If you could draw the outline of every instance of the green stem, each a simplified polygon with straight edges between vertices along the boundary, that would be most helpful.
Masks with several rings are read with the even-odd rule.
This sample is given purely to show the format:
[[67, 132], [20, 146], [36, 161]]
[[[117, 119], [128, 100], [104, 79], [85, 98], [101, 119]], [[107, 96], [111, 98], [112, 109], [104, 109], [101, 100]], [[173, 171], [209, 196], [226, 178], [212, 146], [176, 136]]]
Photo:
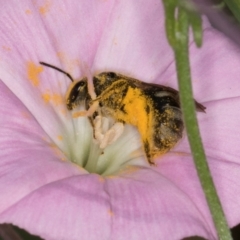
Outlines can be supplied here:
[[[192, 92], [188, 46], [188, 40], [189, 20], [187, 12], [182, 9], [183, 8], [178, 8], [178, 19], [176, 19], [174, 25], [175, 25], [175, 40], [174, 44], [170, 43], [172, 45], [175, 55], [176, 64], [178, 79], [181, 107], [183, 114], [184, 121], [192, 153], [199, 178], [214, 222], [218, 236], [219, 240], [230, 240], [232, 239], [223, 210], [214, 185], [208, 165], [202, 143], [195, 111], [195, 105]], [[168, 1], [170, 0], [163, 0], [164, 4]], [[166, 5], [165, 6], [165, 10], [167, 10]], [[171, 39], [174, 39], [172, 36]]]
[[239, 23], [240, 21], [240, 1], [238, 0], [224, 0], [224, 1], [229, 8], [231, 10], [235, 17], [238, 21]]

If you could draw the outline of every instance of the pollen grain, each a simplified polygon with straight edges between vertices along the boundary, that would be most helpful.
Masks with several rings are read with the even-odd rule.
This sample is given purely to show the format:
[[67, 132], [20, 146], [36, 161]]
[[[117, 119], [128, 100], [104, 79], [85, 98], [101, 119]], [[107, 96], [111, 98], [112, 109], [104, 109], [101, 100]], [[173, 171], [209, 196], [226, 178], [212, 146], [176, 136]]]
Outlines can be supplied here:
[[46, 0], [44, 4], [45, 5], [40, 6], [39, 8], [39, 12], [43, 15], [47, 13], [50, 9], [51, 3], [49, 0]]
[[43, 71], [43, 67], [41, 66], [39, 66], [32, 62], [28, 62], [27, 65], [27, 75], [29, 80], [30, 80], [34, 87], [35, 86], [39, 86], [39, 82], [40, 82], [39, 78], [39, 74]]

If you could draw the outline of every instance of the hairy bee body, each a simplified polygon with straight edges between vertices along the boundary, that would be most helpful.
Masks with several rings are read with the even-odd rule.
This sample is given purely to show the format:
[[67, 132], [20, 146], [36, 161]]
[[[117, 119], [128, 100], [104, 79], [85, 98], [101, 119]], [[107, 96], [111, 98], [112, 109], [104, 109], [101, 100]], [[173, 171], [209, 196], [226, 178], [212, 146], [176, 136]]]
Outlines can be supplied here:
[[[154, 159], [172, 149], [182, 136], [184, 127], [178, 92], [172, 88], [156, 84], [147, 83], [113, 72], [103, 72], [93, 77], [93, 85], [96, 96], [93, 100], [89, 93], [88, 80], [86, 77], [79, 81], [74, 81], [70, 75], [62, 70], [46, 63], [40, 62], [41, 64], [55, 69], [67, 75], [73, 82], [68, 89], [66, 97], [66, 105], [70, 111], [84, 102], [87, 112], [76, 116], [88, 116], [94, 129], [94, 118], [98, 115], [105, 117], [111, 117], [116, 122], [131, 124], [137, 128], [140, 134], [147, 159], [150, 164], [154, 164]], [[199, 103], [195, 101], [196, 110], [204, 112], [205, 107]], [[119, 136], [119, 132], [120, 126], [116, 127], [109, 135], [113, 133], [117, 128], [115, 139]], [[97, 128], [97, 133], [102, 137]], [[103, 146], [107, 146], [104, 141]]]
[[141, 136], [146, 156], [150, 164], [154, 164], [154, 158], [170, 150], [178, 141], [182, 137], [183, 127], [182, 115], [181, 113], [177, 91], [170, 88], [158, 85], [145, 83], [116, 73], [101, 73], [93, 79], [98, 102], [99, 101], [101, 107], [101, 111], [104, 116], [110, 116], [116, 120], [136, 126]]

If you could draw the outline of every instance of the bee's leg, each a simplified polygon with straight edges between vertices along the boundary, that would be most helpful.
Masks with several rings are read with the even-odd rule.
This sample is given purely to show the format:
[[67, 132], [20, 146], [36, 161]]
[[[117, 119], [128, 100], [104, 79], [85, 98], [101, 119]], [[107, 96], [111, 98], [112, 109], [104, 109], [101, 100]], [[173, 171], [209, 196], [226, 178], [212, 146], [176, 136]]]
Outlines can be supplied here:
[[151, 166], [156, 166], [156, 165], [152, 159], [151, 152], [150, 148], [149, 143], [148, 141], [144, 141], [143, 143], [146, 156], [148, 161]]
[[90, 95], [91, 99], [95, 99], [96, 98], [96, 94], [94, 88], [93, 81], [93, 77], [91, 73], [91, 70], [86, 62], [83, 61], [81, 65], [80, 64], [80, 69], [82, 73], [83, 71], [83, 75], [87, 77], [87, 82], [88, 94]]
[[85, 116], [86, 117], [92, 116], [97, 109], [98, 109], [99, 103], [98, 101], [94, 101], [93, 103], [88, 110], [84, 111], [81, 111], [73, 113], [73, 118], [81, 117]]

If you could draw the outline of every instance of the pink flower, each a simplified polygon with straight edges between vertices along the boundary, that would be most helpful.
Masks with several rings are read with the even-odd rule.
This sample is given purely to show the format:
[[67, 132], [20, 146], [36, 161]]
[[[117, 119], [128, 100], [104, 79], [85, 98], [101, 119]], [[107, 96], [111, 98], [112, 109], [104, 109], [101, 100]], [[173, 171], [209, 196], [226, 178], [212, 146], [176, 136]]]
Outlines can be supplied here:
[[[158, 167], [150, 167], [142, 156], [126, 163], [140, 145], [139, 137], [134, 129], [128, 125], [123, 136], [114, 144], [106, 149], [106, 154], [98, 159], [99, 153], [91, 142], [91, 128], [87, 119], [83, 118], [72, 119], [71, 113], [67, 111], [64, 97], [70, 82], [63, 74], [39, 65], [40, 60], [57, 66], [70, 73], [76, 79], [84, 76], [84, 66], [88, 66], [93, 73], [109, 70], [119, 72], [147, 82], [153, 82], [177, 88], [176, 72], [173, 53], [166, 40], [164, 25], [164, 14], [161, 0], [152, 0], [147, 2], [143, 0], [113, 1], [76, 1], [27, 0], [23, 1], [2, 1], [0, 11], [0, 127], [0, 223], [12, 223], [46, 239], [88, 239], [178, 239], [196, 235], [211, 239], [217, 239], [209, 211], [197, 177], [186, 136], [179, 143], [175, 148], [157, 161]], [[240, 222], [240, 216], [238, 210], [240, 206], [239, 127], [240, 51], [232, 42], [215, 30], [205, 21], [204, 41], [202, 49], [197, 49], [193, 43], [190, 45], [192, 78], [195, 98], [207, 107], [207, 114], [198, 113], [201, 132], [211, 170], [228, 222], [231, 227]], [[80, 166], [84, 166], [91, 171], [96, 173], [90, 173]]]

